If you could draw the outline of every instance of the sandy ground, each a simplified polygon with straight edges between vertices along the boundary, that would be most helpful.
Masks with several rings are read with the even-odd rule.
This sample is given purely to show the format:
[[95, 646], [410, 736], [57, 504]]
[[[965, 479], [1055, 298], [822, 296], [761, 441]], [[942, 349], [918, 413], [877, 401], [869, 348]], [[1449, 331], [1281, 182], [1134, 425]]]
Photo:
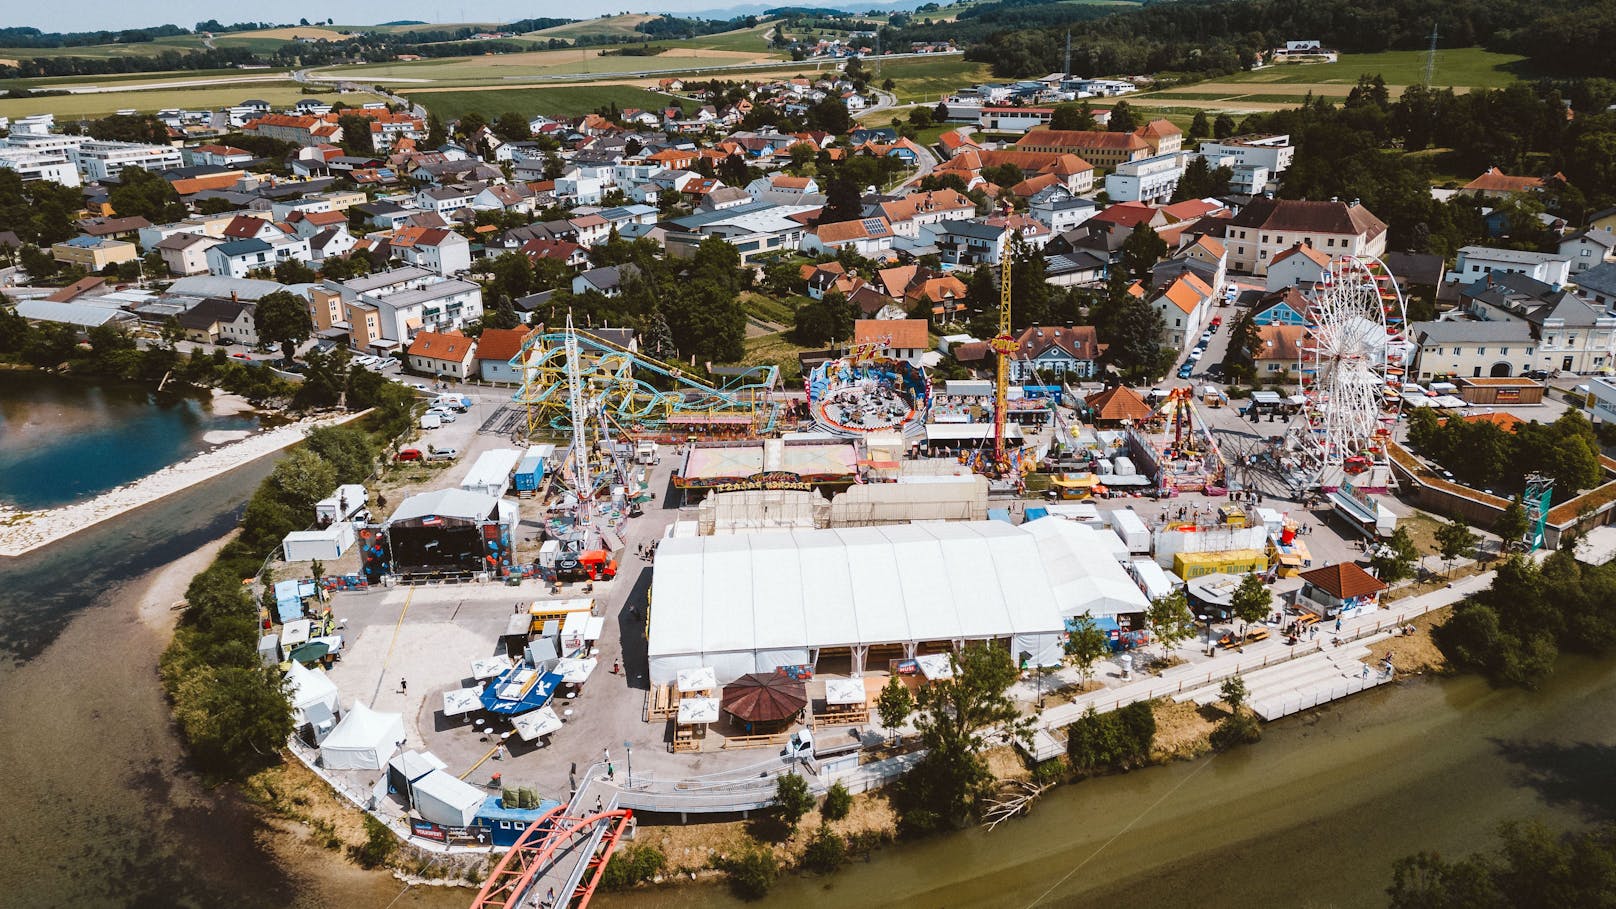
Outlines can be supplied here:
[[253, 431], [248, 430], [214, 430], [204, 434], [202, 438], [204, 442], [210, 445], [215, 445], [238, 441], [250, 437]]
[[235, 415], [252, 411], [255, 409], [245, 397], [218, 389], [213, 389], [209, 404], [211, 412], [217, 415]]
[[1201, 708], [1191, 702], [1178, 703], [1170, 699], [1161, 699], [1154, 706], [1153, 712], [1156, 722], [1156, 732], [1152, 749], [1152, 760], [1160, 762], [1191, 759], [1209, 751], [1209, 737], [1217, 721], [1227, 712], [1218, 705]]
[[218, 447], [86, 501], [43, 512], [12, 514], [0, 529], [0, 555], [17, 556], [69, 536], [73, 533], [167, 496], [301, 441], [307, 430], [319, 426], [340, 423], [356, 418], [357, 414], [334, 418], [309, 418]]
[[1445, 658], [1430, 636], [1432, 628], [1447, 621], [1451, 613], [1451, 608], [1443, 608], [1418, 617], [1411, 622], [1416, 629], [1413, 635], [1397, 635], [1370, 645], [1371, 663], [1377, 663], [1389, 655], [1399, 676], [1404, 676], [1445, 671], [1448, 667]]

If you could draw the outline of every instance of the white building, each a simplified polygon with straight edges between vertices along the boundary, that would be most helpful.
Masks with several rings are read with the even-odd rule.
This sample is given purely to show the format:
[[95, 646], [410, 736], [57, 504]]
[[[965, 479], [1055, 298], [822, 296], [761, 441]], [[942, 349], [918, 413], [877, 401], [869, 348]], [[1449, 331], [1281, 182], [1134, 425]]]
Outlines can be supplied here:
[[996, 132], [1023, 133], [1042, 125], [1047, 126], [1052, 120], [1053, 108], [1041, 107], [1011, 107], [983, 106], [978, 113], [978, 123], [981, 129]]
[[407, 347], [416, 334], [422, 330], [445, 332], [460, 328], [483, 315], [483, 303], [480, 285], [463, 280], [442, 278], [423, 268], [408, 266], [340, 282], [328, 281], [311, 292], [317, 325], [338, 323], [322, 314], [340, 310], [349, 329], [351, 346], [360, 351], [387, 353]]
[[1290, 200], [1256, 198], [1226, 223], [1224, 239], [1230, 270], [1265, 276], [1268, 264], [1276, 256], [1299, 243], [1309, 245], [1328, 256], [1347, 255], [1379, 257], [1386, 251], [1387, 225], [1357, 202]]
[[1265, 168], [1270, 175], [1278, 175], [1289, 167], [1294, 157], [1295, 149], [1288, 134], [1233, 136], [1223, 140], [1203, 140], [1198, 150], [1213, 168], [1224, 166], [1236, 168], [1246, 165], [1255, 165]]
[[1185, 170], [1185, 156], [1179, 153], [1169, 153], [1118, 164], [1113, 172], [1105, 176], [1105, 189], [1112, 202], [1142, 202], [1150, 204], [1163, 203], [1170, 199]]
[[178, 148], [137, 143], [91, 140], [80, 145], [71, 153], [84, 179], [95, 182], [116, 181], [124, 168], [133, 166], [156, 172], [180, 168], [185, 164], [182, 153]]
[[1447, 280], [1470, 283], [1489, 274], [1521, 274], [1553, 286], [1560, 286], [1568, 281], [1570, 273], [1570, 259], [1559, 253], [1546, 253], [1475, 246], [1467, 246], [1459, 250], [1455, 267], [1447, 276]]
[[266, 241], [254, 238], [224, 242], [207, 248], [204, 253], [208, 272], [214, 275], [235, 278], [246, 278], [249, 272], [259, 269], [272, 269], [276, 263], [275, 249]]
[[26, 182], [45, 180], [71, 187], [81, 184], [78, 168], [64, 151], [36, 151], [20, 147], [0, 147], [0, 167], [15, 171]]

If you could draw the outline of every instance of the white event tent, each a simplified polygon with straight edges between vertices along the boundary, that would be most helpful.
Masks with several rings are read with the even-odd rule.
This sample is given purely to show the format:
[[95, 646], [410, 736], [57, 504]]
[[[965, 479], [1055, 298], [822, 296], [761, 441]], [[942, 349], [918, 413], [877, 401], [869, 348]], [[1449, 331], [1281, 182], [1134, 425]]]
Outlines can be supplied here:
[[320, 751], [323, 764], [328, 770], [382, 770], [396, 750], [399, 743], [405, 740], [405, 732], [401, 714], [376, 712], [356, 701], [335, 729], [321, 742]]
[[994, 521], [899, 524], [866, 527], [668, 539], [659, 546], [649, 644], [651, 680], [658, 685], [674, 681], [682, 670], [712, 666], [721, 684], [751, 672], [771, 672], [780, 665], [815, 664], [830, 650], [849, 654], [854, 672], [862, 671], [871, 646], [899, 646], [911, 658], [923, 642], [958, 646], [972, 640], [1005, 640], [1013, 653], [1030, 652], [1038, 662], [1058, 661], [1065, 617], [1088, 612], [1096, 616], [1144, 610], [1145, 601], [1124, 570], [1098, 542], [1096, 532], [1068, 521], [1039, 521], [1020, 527]]
[[317, 704], [323, 704], [332, 716], [337, 712], [339, 696], [338, 689], [323, 670], [310, 669], [294, 659], [287, 673], [288, 693], [293, 709], [294, 720], [300, 725], [307, 721], [306, 709]]

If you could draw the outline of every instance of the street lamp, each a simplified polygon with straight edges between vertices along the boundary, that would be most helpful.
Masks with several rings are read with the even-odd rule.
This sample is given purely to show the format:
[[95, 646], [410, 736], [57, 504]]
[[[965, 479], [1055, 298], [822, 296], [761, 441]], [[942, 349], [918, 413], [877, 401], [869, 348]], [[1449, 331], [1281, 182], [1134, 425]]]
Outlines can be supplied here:
[[633, 788], [632, 773], [632, 743], [626, 739], [623, 743], [626, 752], [627, 772], [628, 775], [627, 786], [628, 790]]

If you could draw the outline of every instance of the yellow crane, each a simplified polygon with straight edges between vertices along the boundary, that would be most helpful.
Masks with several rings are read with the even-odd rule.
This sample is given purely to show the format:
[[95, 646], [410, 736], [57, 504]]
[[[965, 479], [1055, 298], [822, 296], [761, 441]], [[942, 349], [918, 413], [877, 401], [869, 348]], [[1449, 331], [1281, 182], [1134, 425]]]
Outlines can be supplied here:
[[998, 334], [991, 340], [990, 347], [997, 355], [994, 440], [994, 469], [1000, 477], [1010, 472], [1006, 448], [1006, 436], [1008, 393], [1011, 359], [1018, 346], [1012, 334], [1011, 316], [1012, 308], [1012, 256], [1007, 248], [1002, 256]]

